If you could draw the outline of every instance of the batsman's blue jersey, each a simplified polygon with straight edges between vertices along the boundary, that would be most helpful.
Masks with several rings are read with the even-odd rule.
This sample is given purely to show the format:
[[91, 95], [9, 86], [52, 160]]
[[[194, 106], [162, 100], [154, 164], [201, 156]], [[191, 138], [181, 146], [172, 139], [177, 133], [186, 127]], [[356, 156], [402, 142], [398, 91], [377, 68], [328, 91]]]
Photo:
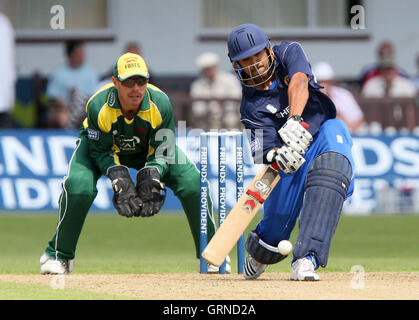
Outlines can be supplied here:
[[[309, 85], [309, 99], [302, 114], [303, 120], [309, 124], [308, 130], [313, 137], [313, 141], [304, 155], [306, 162], [294, 173], [289, 175], [280, 172], [281, 177], [280, 181], [264, 204], [264, 217], [257, 228], [258, 233], [263, 236], [264, 241], [276, 245], [280, 239], [288, 239], [295, 223], [302, 205], [305, 180], [312, 161], [318, 156], [325, 152], [332, 151], [344, 155], [350, 162], [353, 170], [354, 166], [351, 153], [352, 139], [345, 124], [340, 120], [336, 118], [336, 110], [332, 101], [318, 89], [322, 87], [317, 84], [306, 56], [301, 46], [297, 42], [284, 41], [278, 46], [272, 47], [276, 58], [275, 81], [269, 90], [258, 90], [248, 87], [243, 87], [243, 94], [240, 112], [242, 124], [251, 131], [250, 143], [252, 152], [255, 162], [262, 162], [267, 164], [266, 155], [272, 148], [282, 146], [283, 142], [279, 135], [278, 131], [287, 120], [290, 111], [288, 99], [288, 84], [293, 75], [299, 71], [310, 76]], [[353, 193], [353, 180], [347, 192], [347, 198]]]
[[[258, 90], [248, 87], [243, 87], [243, 95], [240, 110], [242, 124], [248, 129], [263, 129], [263, 138], [254, 133], [252, 135], [251, 142], [252, 152], [258, 161], [262, 160], [257, 158], [263, 156], [263, 163], [267, 163], [266, 154], [274, 147], [278, 147], [284, 145], [277, 132], [287, 120], [290, 111], [288, 99], [288, 84], [293, 75], [298, 72], [304, 73], [310, 76], [309, 87], [309, 96], [307, 104], [302, 115], [304, 119], [310, 126], [308, 131], [314, 136], [318, 133], [323, 122], [336, 117], [336, 110], [332, 101], [318, 89], [322, 87], [316, 83], [311, 70], [311, 67], [301, 46], [295, 42], [284, 41], [278, 46], [274, 46], [273, 50], [276, 57], [275, 79], [274, 83], [269, 90]], [[260, 152], [260, 148], [263, 148], [263, 153]]]

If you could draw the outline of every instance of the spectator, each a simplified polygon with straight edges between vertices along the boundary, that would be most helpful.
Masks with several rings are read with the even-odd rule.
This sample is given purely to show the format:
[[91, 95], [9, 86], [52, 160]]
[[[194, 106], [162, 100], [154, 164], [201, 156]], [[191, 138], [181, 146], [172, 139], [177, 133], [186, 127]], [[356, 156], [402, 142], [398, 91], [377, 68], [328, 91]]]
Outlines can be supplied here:
[[[241, 96], [241, 87], [237, 78], [232, 74], [219, 70], [219, 58], [217, 54], [210, 52], [206, 52], [199, 56], [196, 61], [196, 65], [202, 74], [198, 79], [194, 80], [191, 85], [190, 94], [192, 98], [215, 98], [220, 99], [227, 98], [240, 100]], [[223, 128], [238, 128], [240, 122], [239, 107], [240, 103], [232, 101], [221, 104], [216, 101], [207, 102], [197, 101], [192, 104], [192, 112], [194, 119], [194, 125], [201, 128], [212, 128], [216, 129]]]
[[50, 107], [49, 126], [59, 128], [78, 128], [85, 115], [84, 107], [88, 99], [95, 91], [98, 82], [98, 78], [95, 72], [85, 62], [85, 51], [84, 42], [75, 40], [67, 42], [65, 47], [67, 59], [66, 63], [58, 67], [53, 73], [49, 79], [46, 92], [47, 96], [53, 101]]
[[321, 91], [328, 95], [335, 105], [337, 113], [337, 117], [344, 121], [351, 133], [356, 133], [364, 123], [364, 115], [359, 105], [350, 91], [335, 84], [335, 74], [331, 65], [326, 62], [320, 62], [313, 66], [313, 72], [316, 77], [317, 82], [324, 87]]
[[140, 47], [139, 43], [132, 41], [133, 42], [128, 42], [125, 49], [125, 52], [128, 52], [140, 55], [141, 57], [142, 53], [141, 46]]
[[0, 82], [0, 128], [13, 128], [13, 120], [10, 113], [13, 108], [15, 99], [15, 83], [16, 79], [15, 60], [15, 41], [13, 28], [7, 16], [0, 12], [0, 36], [2, 40], [0, 55], [0, 73], [2, 78]]
[[[378, 62], [367, 68], [366, 67], [362, 75], [360, 80], [360, 84], [361, 90], [367, 81], [381, 74], [380, 66], [380, 62], [384, 59], [392, 58], [393, 60], [395, 57], [395, 51], [393, 45], [390, 41], [384, 41], [378, 46], [377, 53]], [[397, 69], [398, 74], [403, 77], [408, 77], [406, 73], [402, 69]]]
[[416, 90], [412, 82], [408, 79], [399, 75], [398, 70], [394, 62], [391, 58], [386, 58], [381, 61], [380, 66], [380, 75], [373, 78], [367, 81], [364, 86], [362, 93], [365, 97], [375, 98], [386, 97], [415, 97], [416, 93]]

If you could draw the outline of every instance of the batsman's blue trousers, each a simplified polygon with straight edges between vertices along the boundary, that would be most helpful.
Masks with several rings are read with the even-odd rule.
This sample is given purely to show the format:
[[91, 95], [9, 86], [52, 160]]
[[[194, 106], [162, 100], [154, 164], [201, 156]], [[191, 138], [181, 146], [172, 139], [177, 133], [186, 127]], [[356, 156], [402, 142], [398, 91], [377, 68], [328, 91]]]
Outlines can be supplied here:
[[[269, 245], [276, 246], [282, 240], [289, 239], [292, 231], [294, 228], [302, 206], [304, 195], [304, 187], [307, 175], [311, 165], [315, 158], [324, 153], [330, 151], [341, 154], [347, 158], [351, 165], [353, 178], [354, 166], [351, 152], [352, 144], [352, 138], [345, 124], [340, 119], [330, 119], [323, 124], [319, 132], [314, 138], [308, 150], [304, 155], [306, 162], [294, 173], [290, 175], [280, 172], [281, 178], [264, 204], [264, 216], [257, 226], [256, 231], [260, 238]], [[354, 182], [352, 178], [346, 197], [347, 198], [352, 194], [354, 186]]]

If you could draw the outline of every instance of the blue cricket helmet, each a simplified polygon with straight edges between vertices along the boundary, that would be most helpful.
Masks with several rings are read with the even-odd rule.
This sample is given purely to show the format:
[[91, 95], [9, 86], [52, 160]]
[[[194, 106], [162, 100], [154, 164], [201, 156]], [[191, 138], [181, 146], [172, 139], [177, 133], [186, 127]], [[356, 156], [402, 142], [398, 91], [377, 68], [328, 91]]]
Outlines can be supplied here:
[[[228, 40], [228, 55], [238, 78], [245, 87], [256, 87], [269, 81], [274, 76], [275, 64], [275, 58], [271, 48], [270, 40], [263, 30], [259, 27], [253, 24], [244, 24], [234, 28], [230, 34]], [[268, 56], [253, 64], [243, 68], [238, 61], [247, 58], [260, 52], [266, 48], [268, 52]], [[269, 61], [264, 72], [260, 73], [257, 65], [260, 63], [265, 63], [265, 61]]]
[[262, 29], [256, 25], [252, 24], [243, 24], [234, 28], [230, 34], [228, 40], [228, 56], [232, 62], [240, 60], [246, 58], [255, 54], [259, 52], [265, 48], [270, 48], [271, 46], [270, 41], [268, 37]]

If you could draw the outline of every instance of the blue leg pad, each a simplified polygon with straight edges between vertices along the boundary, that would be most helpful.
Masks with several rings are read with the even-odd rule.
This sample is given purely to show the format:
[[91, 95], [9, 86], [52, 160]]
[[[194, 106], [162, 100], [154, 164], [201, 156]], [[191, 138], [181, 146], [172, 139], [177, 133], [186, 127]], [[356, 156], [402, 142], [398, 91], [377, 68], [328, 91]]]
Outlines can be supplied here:
[[332, 152], [326, 152], [316, 158], [313, 162], [308, 173], [305, 187], [303, 204], [299, 218], [299, 234], [293, 250], [294, 260], [304, 257], [308, 253], [314, 254], [320, 266], [325, 267], [327, 264], [331, 241], [336, 229], [338, 223], [345, 198], [350, 184], [352, 173], [352, 169], [350, 163], [347, 158], [338, 153]]

